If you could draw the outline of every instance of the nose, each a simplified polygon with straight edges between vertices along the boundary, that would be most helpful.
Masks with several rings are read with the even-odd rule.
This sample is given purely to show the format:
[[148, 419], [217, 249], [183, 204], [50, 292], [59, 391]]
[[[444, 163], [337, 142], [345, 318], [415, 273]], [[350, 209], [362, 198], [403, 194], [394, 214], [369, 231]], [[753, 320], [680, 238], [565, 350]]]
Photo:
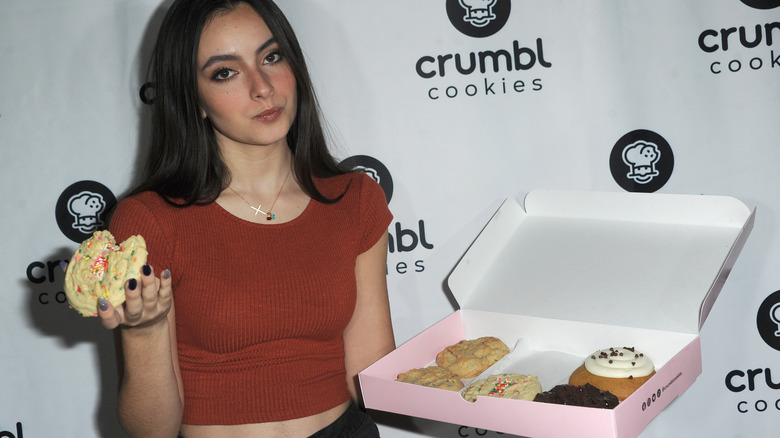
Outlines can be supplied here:
[[260, 69], [254, 69], [251, 74], [251, 87], [250, 91], [252, 99], [265, 99], [269, 97], [273, 94], [274, 90], [270, 77], [267, 73]]

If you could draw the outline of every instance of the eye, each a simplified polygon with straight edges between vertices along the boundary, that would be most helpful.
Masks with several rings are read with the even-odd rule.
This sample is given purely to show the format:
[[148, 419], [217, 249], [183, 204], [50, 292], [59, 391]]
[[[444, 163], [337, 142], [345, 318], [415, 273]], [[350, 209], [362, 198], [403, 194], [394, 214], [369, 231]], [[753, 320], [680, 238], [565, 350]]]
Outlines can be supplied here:
[[274, 50], [270, 52], [263, 58], [263, 62], [264, 64], [268, 64], [270, 65], [275, 64], [283, 60], [284, 58], [282, 54], [279, 50]]
[[232, 69], [225, 67], [223, 67], [216, 70], [212, 73], [211, 79], [215, 81], [224, 81], [228, 80], [233, 77], [237, 73]]

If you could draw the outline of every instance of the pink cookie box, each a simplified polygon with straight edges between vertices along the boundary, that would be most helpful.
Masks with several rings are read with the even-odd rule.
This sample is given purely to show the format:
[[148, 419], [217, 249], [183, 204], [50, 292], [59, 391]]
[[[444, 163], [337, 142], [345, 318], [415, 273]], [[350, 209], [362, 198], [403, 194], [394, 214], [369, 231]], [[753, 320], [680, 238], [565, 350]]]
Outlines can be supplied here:
[[[655, 416], [692, 385], [702, 369], [700, 342], [698, 333], [753, 227], [754, 212], [734, 198], [713, 196], [599, 192], [533, 191], [525, 197], [525, 211], [515, 199], [506, 199], [448, 277], [448, 284], [461, 309], [414, 337], [358, 375], [366, 408], [536, 438], [572, 436], [583, 438], [636, 438]], [[537, 375], [545, 391], [564, 382], [586, 356], [604, 347], [635, 347], [653, 360], [657, 374], [616, 408], [609, 410], [479, 396], [475, 403], [466, 402], [458, 392], [430, 388], [394, 381], [399, 373], [433, 364], [437, 353], [457, 341], [495, 335], [504, 341], [513, 351], [474, 380], [496, 373], [507, 372]]]

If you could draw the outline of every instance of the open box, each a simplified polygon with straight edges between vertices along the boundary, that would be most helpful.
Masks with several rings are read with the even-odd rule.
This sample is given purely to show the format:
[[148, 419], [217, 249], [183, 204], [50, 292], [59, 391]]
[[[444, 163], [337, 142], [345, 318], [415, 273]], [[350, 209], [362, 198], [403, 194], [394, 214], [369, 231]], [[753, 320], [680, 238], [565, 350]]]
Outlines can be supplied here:
[[[713, 196], [561, 191], [533, 191], [525, 197], [525, 212], [515, 199], [506, 199], [448, 277], [448, 285], [461, 308], [413, 338], [359, 374], [363, 398], [367, 408], [535, 438], [573, 436], [584, 438], [636, 438], [655, 416], [692, 385], [702, 369], [699, 331], [751, 231], [755, 213], [735, 198]], [[599, 409], [479, 396], [476, 402], [466, 402], [459, 393], [394, 381], [399, 373], [433, 364], [437, 352], [463, 339], [472, 339], [483, 336], [498, 336], [514, 351], [483, 374], [510, 372], [537, 375], [545, 391], [568, 380], [568, 376], [590, 353], [607, 347], [634, 346], [653, 360], [657, 374], [614, 409]]]

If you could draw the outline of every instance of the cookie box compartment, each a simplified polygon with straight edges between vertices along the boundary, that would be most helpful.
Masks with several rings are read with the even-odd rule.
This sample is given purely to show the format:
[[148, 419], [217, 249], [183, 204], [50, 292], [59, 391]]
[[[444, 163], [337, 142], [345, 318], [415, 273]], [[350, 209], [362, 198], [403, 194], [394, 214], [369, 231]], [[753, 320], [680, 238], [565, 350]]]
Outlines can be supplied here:
[[[363, 398], [367, 408], [535, 438], [574, 436], [585, 438], [636, 438], [652, 419], [693, 384], [702, 369], [699, 331], [751, 231], [755, 213], [735, 198], [713, 196], [596, 192], [534, 191], [525, 196], [524, 209], [515, 199], [506, 199], [447, 278], [447, 283], [461, 308], [408, 341], [359, 374]], [[399, 373], [431, 364], [439, 351], [456, 342], [483, 336], [499, 336], [513, 351], [483, 374], [510, 372], [538, 375], [544, 391], [567, 381], [569, 375], [590, 353], [610, 346], [634, 346], [652, 359], [657, 373], [616, 408], [610, 410], [484, 397], [470, 404], [456, 392], [430, 388], [394, 381]]]

